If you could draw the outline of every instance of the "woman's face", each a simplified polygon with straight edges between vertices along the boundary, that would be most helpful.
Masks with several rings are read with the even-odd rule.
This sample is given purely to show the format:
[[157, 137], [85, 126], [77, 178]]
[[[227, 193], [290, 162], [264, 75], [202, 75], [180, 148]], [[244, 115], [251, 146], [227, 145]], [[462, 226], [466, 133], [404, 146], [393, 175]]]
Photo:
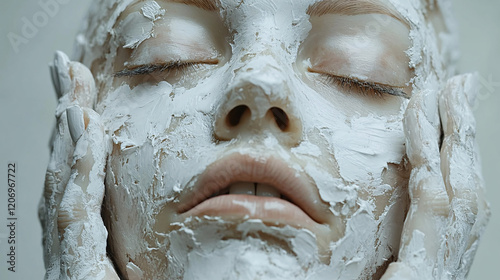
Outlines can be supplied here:
[[386, 0], [347, 1], [221, 0], [219, 4], [209, 0], [134, 1], [119, 17], [108, 45], [107, 67], [93, 68], [100, 86], [97, 108], [113, 141], [107, 167], [105, 209], [113, 257], [121, 273], [128, 278], [205, 279], [259, 279], [276, 275], [273, 279], [290, 278], [369, 279], [397, 254], [401, 230], [408, 202], [406, 189], [409, 169], [406, 165], [402, 118], [411, 90], [410, 81], [413, 75], [406, 52], [410, 47], [409, 26]]

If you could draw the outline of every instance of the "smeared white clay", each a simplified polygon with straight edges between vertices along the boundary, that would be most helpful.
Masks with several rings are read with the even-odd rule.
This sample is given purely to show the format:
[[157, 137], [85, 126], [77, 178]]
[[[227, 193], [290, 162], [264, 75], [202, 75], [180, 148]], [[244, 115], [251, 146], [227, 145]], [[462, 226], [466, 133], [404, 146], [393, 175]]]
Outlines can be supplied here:
[[141, 12], [135, 12], [128, 15], [117, 27], [116, 32], [120, 36], [124, 48], [135, 49], [145, 40], [155, 36], [153, 31], [154, 29], [154, 22], [159, 19], [165, 14], [165, 10], [160, 7], [156, 1], [147, 1], [141, 9]]
[[[248, 220], [237, 224], [225, 221], [218, 218], [211, 218], [204, 222], [197, 218], [178, 225], [179, 229], [172, 231], [165, 237], [165, 241], [170, 243], [168, 255], [172, 256], [171, 263], [179, 263], [178, 267], [174, 265], [166, 268], [168, 277], [178, 277], [182, 275], [181, 279], [305, 279], [308, 275], [304, 270], [326, 266], [319, 261], [317, 254], [317, 249], [314, 235], [310, 232], [289, 227], [281, 228], [266, 226], [259, 220]], [[230, 238], [227, 232], [223, 231], [224, 228], [234, 228]], [[276, 239], [266, 241], [266, 236], [275, 236]], [[196, 223], [196, 230], [192, 229], [189, 225]], [[296, 252], [297, 256], [290, 255], [290, 251]]]
[[165, 10], [161, 8], [161, 6], [155, 1], [147, 1], [141, 9], [143, 15], [153, 21], [155, 21], [165, 14]]
[[[163, 222], [151, 220], [155, 217], [148, 213], [156, 213], [175, 198], [175, 193], [188, 187], [194, 176], [202, 173], [210, 163], [233, 151], [258, 157], [271, 151], [278, 157], [288, 161], [295, 168], [306, 172], [317, 186], [322, 199], [331, 205], [332, 214], [339, 216], [329, 239], [333, 242], [320, 252], [329, 255], [327, 265], [312, 266], [307, 269], [307, 274], [299, 273], [301, 266], [287, 265], [287, 267], [299, 267], [292, 278], [301, 279], [307, 276], [312, 279], [358, 279], [375, 273], [375, 269], [397, 252], [405, 202], [403, 185], [397, 187], [397, 191], [388, 190], [380, 175], [387, 168], [387, 163], [400, 163], [404, 153], [402, 128], [401, 128], [402, 103], [393, 109], [383, 109], [387, 115], [375, 117], [364, 108], [359, 116], [346, 115], [344, 110], [332, 110], [331, 104], [304, 83], [298, 81], [292, 66], [303, 40], [307, 38], [311, 24], [304, 13], [310, 3], [294, 4], [296, 11], [280, 16], [278, 21], [273, 12], [263, 12], [270, 8], [257, 1], [239, 9], [224, 1], [227, 22], [235, 35], [230, 61], [212, 72], [210, 77], [202, 77], [198, 85], [191, 88], [182, 87], [182, 80], [176, 86], [162, 81], [157, 85], [140, 85], [131, 90], [125, 85], [107, 94], [105, 101], [98, 106], [117, 147], [122, 147], [112, 157], [106, 183], [109, 187], [109, 199], [126, 202], [115, 206], [111, 220], [120, 219], [141, 221], [131, 228], [129, 224], [115, 223], [110, 233], [117, 237], [113, 248], [120, 260], [128, 254], [135, 264], [139, 265], [147, 277], [165, 277], [157, 268], [166, 262], [173, 254], [167, 243], [142, 243], [136, 236], [153, 233], [152, 225]], [[243, 130], [235, 140], [215, 145], [211, 140], [211, 115], [223, 116], [239, 102], [246, 102], [252, 111], [252, 122], [267, 125], [261, 122], [270, 106], [277, 106], [284, 109], [293, 121], [302, 123], [304, 140], [291, 152], [281, 145], [294, 145], [300, 136], [287, 135], [283, 137], [261, 130], [259, 125], [250, 127], [247, 134]], [[204, 271], [202, 267], [211, 266], [210, 258], [197, 258], [197, 267], [181, 261], [170, 265], [179, 266], [167, 274], [169, 278], [179, 275], [196, 275]], [[360, 197], [357, 192], [370, 186], [393, 204], [375, 215], [374, 198]], [[272, 275], [281, 275], [283, 267], [271, 266], [263, 279], [273, 279]], [[289, 3], [275, 3], [274, 11], [289, 9]], [[226, 263], [233, 259], [231, 254], [220, 254], [220, 263]], [[127, 210], [120, 205], [138, 205], [139, 212]], [[250, 26], [240, 19], [247, 18], [261, 18]], [[172, 235], [166, 239], [186, 245], [186, 240], [176, 241], [177, 235]], [[315, 149], [301, 148], [315, 146], [320, 151], [321, 157], [310, 153]], [[231, 266], [230, 276], [244, 268]], [[311, 142], [306, 139], [310, 133], [320, 137]], [[292, 249], [298, 253], [310, 250], [299, 246]], [[235, 248], [245, 245], [241, 241], [225, 241], [234, 243]], [[297, 261], [292, 255], [280, 257], [289, 261]], [[166, 7], [165, 19], [174, 8]], [[201, 228], [189, 229], [200, 236]], [[355, 104], [361, 101], [345, 100], [346, 104]], [[249, 275], [259, 272], [247, 267]], [[246, 140], [255, 145], [244, 148]], [[217, 248], [224, 253], [226, 245]], [[309, 114], [308, 112], [319, 111], [320, 114]], [[346, 219], [346, 227], [339, 221]], [[379, 231], [380, 222], [386, 221]], [[246, 43], [256, 39], [257, 43]], [[277, 25], [270, 29], [266, 26]], [[222, 279], [216, 276], [210, 279]]]
[[[114, 144], [109, 158], [106, 179], [105, 215], [117, 268], [126, 278], [211, 279], [371, 279], [381, 275], [380, 267], [397, 259], [407, 203], [406, 176], [397, 172], [405, 173], [405, 139], [401, 122], [408, 101], [391, 97], [387, 102], [347, 93], [345, 89], [329, 85], [306, 69], [317, 64], [307, 54], [308, 37], [315, 28], [305, 10], [316, 1], [221, 1], [221, 22], [210, 29], [227, 29], [231, 37], [229, 49], [206, 40], [209, 50], [207, 59], [219, 58], [219, 65], [204, 66], [200, 72], [179, 77], [174, 84], [164, 81], [129, 86], [126, 82], [114, 87], [111, 75], [124, 65], [114, 65], [117, 52], [122, 47], [133, 49], [140, 58], [140, 47], [152, 57], [177, 60], [188, 56], [169, 53], [169, 46], [176, 46], [205, 30], [199, 19], [211, 13], [179, 4], [149, 1], [119, 21], [117, 30], [111, 28], [121, 13], [132, 1], [107, 0], [95, 5], [87, 24], [88, 37], [79, 35], [77, 55], [88, 65], [104, 54], [105, 61], [96, 72], [96, 80], [102, 90], [96, 107]], [[269, 154], [285, 161], [298, 172], [303, 172], [316, 187], [323, 203], [329, 204], [331, 222], [327, 245], [319, 242], [320, 234], [301, 229], [267, 226], [256, 220], [247, 220], [235, 225], [215, 217], [196, 218], [174, 222], [175, 217], [156, 216], [174, 204], [180, 193], [192, 187], [198, 177], [210, 164], [234, 152], [264, 160]], [[410, 25], [409, 63], [393, 57], [401, 70], [408, 63], [414, 69], [413, 94], [423, 89], [438, 90], [453, 68], [442, 68], [447, 55], [455, 48], [451, 37], [442, 42], [441, 53], [431, 25], [427, 26], [420, 3], [412, 1], [387, 1], [393, 4]], [[165, 53], [148, 45], [163, 20], [177, 19], [191, 21], [184, 38], [171, 38], [164, 43]], [[223, 127], [221, 120], [232, 108], [242, 104], [248, 106], [252, 113], [247, 130], [237, 132]], [[273, 129], [265, 117], [270, 107], [279, 107], [287, 113], [294, 130], [285, 134]], [[376, 65], [366, 68], [352, 62], [347, 70], [356, 78], [376, 77], [377, 73], [360, 71], [377, 69]], [[382, 53], [375, 50], [367, 57], [382, 61]], [[193, 50], [195, 59], [208, 53]], [[411, 246], [423, 246], [415, 237]], [[405, 82], [407, 72], [395, 81]], [[351, 41], [337, 38], [341, 44]], [[225, 141], [213, 141], [214, 135]], [[273, 237], [258, 237], [264, 233]], [[109, 45], [103, 44], [110, 37]]]

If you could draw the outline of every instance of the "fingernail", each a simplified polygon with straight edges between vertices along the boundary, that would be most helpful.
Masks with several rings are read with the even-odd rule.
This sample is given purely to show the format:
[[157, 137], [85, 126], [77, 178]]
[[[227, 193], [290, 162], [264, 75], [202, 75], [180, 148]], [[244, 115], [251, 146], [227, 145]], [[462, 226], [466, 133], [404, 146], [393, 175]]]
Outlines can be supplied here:
[[58, 50], [55, 54], [53, 65], [51, 65], [51, 73], [54, 85], [58, 98], [62, 97], [64, 94], [68, 93], [71, 89], [71, 78], [69, 74], [69, 68], [70, 60], [66, 54]]
[[58, 99], [62, 96], [59, 79], [55, 65], [56, 64], [50, 63], [49, 66], [52, 82], [56, 95], [57, 99]]
[[68, 124], [69, 129], [71, 137], [74, 143], [76, 143], [80, 138], [85, 130], [85, 126], [83, 112], [79, 105], [75, 105], [66, 109]]

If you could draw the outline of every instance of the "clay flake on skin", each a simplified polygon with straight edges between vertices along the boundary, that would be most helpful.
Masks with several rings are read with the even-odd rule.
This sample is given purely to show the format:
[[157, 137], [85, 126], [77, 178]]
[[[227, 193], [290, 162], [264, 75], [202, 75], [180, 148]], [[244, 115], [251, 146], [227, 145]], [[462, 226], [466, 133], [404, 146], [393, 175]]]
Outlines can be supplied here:
[[[447, 9], [451, 1], [339, 0], [255, 0], [237, 1], [185, 0], [131, 1], [103, 0], [94, 2], [76, 44], [75, 59], [82, 63], [73, 62], [59, 52], [51, 69], [56, 90], [61, 97], [57, 111], [58, 122], [40, 212], [44, 233], [46, 279], [244, 279], [465, 279], [489, 216], [474, 139], [474, 120], [468, 104], [473, 102], [477, 86], [473, 75], [455, 76], [456, 27]], [[461, 172], [464, 165], [472, 171]]]

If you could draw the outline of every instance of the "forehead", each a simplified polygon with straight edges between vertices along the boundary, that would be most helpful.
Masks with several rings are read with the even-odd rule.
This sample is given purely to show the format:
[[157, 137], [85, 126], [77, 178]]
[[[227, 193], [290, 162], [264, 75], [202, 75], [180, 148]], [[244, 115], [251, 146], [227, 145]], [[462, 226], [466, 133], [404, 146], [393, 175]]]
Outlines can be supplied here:
[[[348, 15], [352, 15], [372, 13], [385, 14], [392, 16], [398, 19], [402, 19], [400, 15], [392, 5], [389, 0], [351, 0], [349, 1], [341, 0], [255, 0], [239, 1], [229, 0], [155, 0], [159, 4], [178, 3], [196, 7], [208, 11], [217, 11], [221, 9], [239, 8], [261, 4], [270, 10], [278, 5], [281, 6], [288, 6], [290, 10], [295, 10], [307, 7], [305, 11], [310, 15], [319, 16], [330, 13], [334, 13]], [[134, 10], [148, 2], [153, 2], [150, 0], [131, 0], [126, 10]], [[284, 12], [284, 10], [279, 10], [275, 9], [275, 12]], [[267, 5], [272, 2], [274, 5]]]
[[[248, 21], [248, 14], [253, 17], [266, 16], [264, 17], [292, 14], [296, 17], [302, 17], [302, 15], [314, 16], [318, 17], [330, 14], [347, 15], [351, 16], [365, 14], [380, 14], [389, 16], [399, 21], [410, 28], [410, 24], [406, 18], [392, 5], [391, 0], [352, 0], [348, 1], [344, 0], [249, 0], [243, 1], [224, 0], [131, 0], [120, 14], [116, 21], [118, 23], [130, 14], [141, 10], [144, 15], [145, 9], [155, 5], [158, 9], [164, 8], [168, 15], [170, 4], [179, 4], [194, 7], [208, 12], [219, 13], [224, 17], [233, 14], [233, 16], [226, 18], [226, 21], [233, 23], [235, 21]], [[175, 14], [177, 9], [171, 9]], [[283, 22], [279, 24], [276, 21], [276, 25], [281, 25]]]
[[[226, 17], [224, 20], [231, 25], [252, 21], [246, 13], [252, 8], [273, 17], [293, 14], [293, 16], [308, 19], [303, 15], [321, 15], [327, 13], [349, 14], [370, 13], [388, 14], [409, 24], [410, 29], [426, 29], [426, 18], [421, 15], [425, 13], [426, 4], [435, 0], [308, 0], [189, 0], [95, 0], [82, 27], [80, 38], [85, 39], [76, 41], [75, 56], [86, 65], [90, 65], [97, 59], [101, 57], [110, 36], [112, 37], [120, 20], [125, 18], [130, 13], [140, 11], [147, 2], [155, 2], [160, 6], [165, 7], [173, 3], [197, 8], [201, 11], [219, 13], [224, 17], [231, 13], [232, 17]], [[167, 7], [166, 14], [174, 10]], [[286, 23], [275, 20], [281, 25]], [[259, 25], [259, 20], [253, 22]], [[443, 0], [441, 2], [448, 2]]]
[[[376, 13], [387, 14], [410, 23], [410, 26], [423, 26], [425, 18], [417, 16], [410, 16], [417, 14], [424, 14], [426, 9], [433, 9], [436, 5], [434, 0], [319, 0], [247, 0], [243, 1], [231, 0], [156, 0], [157, 3], [162, 6], [172, 3], [177, 3], [197, 7], [204, 10], [216, 12], [222, 9], [226, 11], [231, 10], [246, 10], [241, 8], [252, 6], [261, 6], [276, 15], [291, 11], [298, 14], [305, 13], [316, 15], [327, 13], [353, 14], [368, 13]], [[106, 34], [115, 26], [117, 21], [131, 12], [139, 10], [146, 2], [155, 2], [151, 0], [96, 0], [91, 7], [82, 31], [87, 36], [91, 45], [103, 45]], [[445, 0], [442, 0], [441, 2], [449, 3]], [[276, 9], [279, 5], [280, 9]]]

